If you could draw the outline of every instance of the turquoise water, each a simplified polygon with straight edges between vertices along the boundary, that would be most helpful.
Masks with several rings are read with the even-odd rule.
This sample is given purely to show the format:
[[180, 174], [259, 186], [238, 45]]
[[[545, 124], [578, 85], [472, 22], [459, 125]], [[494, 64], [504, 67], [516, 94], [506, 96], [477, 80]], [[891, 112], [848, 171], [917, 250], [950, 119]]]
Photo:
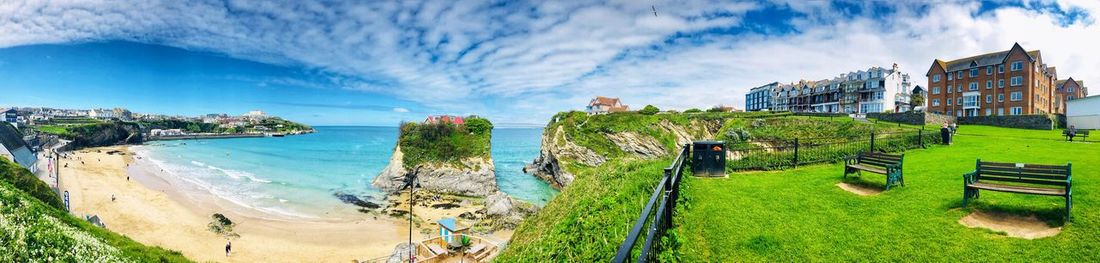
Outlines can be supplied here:
[[[386, 165], [396, 142], [397, 127], [316, 127], [317, 133], [282, 137], [167, 141], [156, 141], [133, 149], [141, 156], [145, 156], [168, 176], [196, 186], [233, 203], [267, 212], [304, 217], [315, 217], [333, 207], [351, 207], [335, 197], [335, 193], [351, 194], [377, 201], [384, 195], [369, 184]], [[493, 139], [493, 152], [499, 185], [503, 191], [517, 198], [542, 205], [557, 193], [545, 183], [521, 171], [524, 163], [529, 162], [538, 154], [541, 129], [495, 129]]]

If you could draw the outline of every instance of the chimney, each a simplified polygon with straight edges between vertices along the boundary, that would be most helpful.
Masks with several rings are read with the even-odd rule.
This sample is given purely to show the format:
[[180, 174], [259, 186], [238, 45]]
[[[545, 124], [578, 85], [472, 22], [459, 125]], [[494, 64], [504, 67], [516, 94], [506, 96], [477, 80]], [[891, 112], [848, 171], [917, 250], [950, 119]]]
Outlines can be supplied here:
[[897, 63], [893, 63], [892, 70], [893, 68], [893, 71], [897, 72], [898, 70], [898, 65]]

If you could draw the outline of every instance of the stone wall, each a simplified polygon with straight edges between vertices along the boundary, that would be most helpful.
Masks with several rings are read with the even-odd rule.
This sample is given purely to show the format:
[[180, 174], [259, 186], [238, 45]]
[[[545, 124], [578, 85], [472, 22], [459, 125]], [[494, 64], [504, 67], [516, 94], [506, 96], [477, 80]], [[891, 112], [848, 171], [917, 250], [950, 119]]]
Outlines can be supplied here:
[[933, 113], [911, 112], [905, 112], [901, 113], [868, 113], [866, 117], [883, 121], [908, 124], [912, 125], [939, 124], [955, 122], [956, 118], [952, 116], [944, 115]]
[[984, 125], [1004, 127], [1029, 129], [1050, 130], [1054, 128], [1055, 122], [1049, 115], [1012, 115], [1010, 116], [984, 116], [962, 117], [958, 118], [959, 124], [967, 124]]

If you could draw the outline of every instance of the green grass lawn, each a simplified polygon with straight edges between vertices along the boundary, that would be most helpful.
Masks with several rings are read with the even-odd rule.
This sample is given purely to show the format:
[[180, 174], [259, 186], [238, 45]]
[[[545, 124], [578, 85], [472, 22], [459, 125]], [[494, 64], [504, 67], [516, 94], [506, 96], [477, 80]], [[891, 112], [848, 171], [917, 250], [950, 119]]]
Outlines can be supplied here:
[[[966, 125], [960, 128], [954, 145], [906, 151], [904, 171], [907, 185], [873, 196], [860, 197], [834, 186], [842, 180], [843, 164], [823, 164], [782, 171], [742, 173], [732, 173], [728, 179], [688, 178], [685, 183], [683, 204], [674, 221], [677, 225], [675, 232], [682, 244], [677, 251], [683, 261], [821, 261], [836, 262], [859, 261], [974, 261], [1079, 262], [1100, 261], [1100, 193], [1100, 176], [1096, 172], [1100, 163], [1100, 143], [1064, 142], [1059, 131], [1042, 131]], [[961, 209], [962, 174], [973, 170], [977, 158], [989, 161], [1052, 164], [1073, 163], [1073, 222], [1061, 222], [1065, 199], [983, 191], [980, 199]], [[987, 230], [966, 228], [956, 222], [973, 210], [995, 211], [1026, 215], [1033, 214], [1054, 225], [1064, 225], [1063, 232], [1054, 237], [1032, 240], [1017, 239]], [[854, 182], [882, 186], [885, 180], [883, 176], [866, 173]]]

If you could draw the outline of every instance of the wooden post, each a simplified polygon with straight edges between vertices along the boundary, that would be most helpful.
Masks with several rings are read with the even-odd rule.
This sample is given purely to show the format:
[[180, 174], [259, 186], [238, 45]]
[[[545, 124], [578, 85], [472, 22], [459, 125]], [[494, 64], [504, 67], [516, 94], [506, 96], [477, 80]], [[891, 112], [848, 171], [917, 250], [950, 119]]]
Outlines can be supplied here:
[[797, 138], [795, 138], [794, 143], [794, 153], [793, 166], [796, 167], [798, 166], [798, 159], [799, 149], [799, 139]]
[[924, 144], [923, 143], [923, 128], [920, 130], [918, 130], [918, 139], [919, 147], [924, 148], [925, 148]]
[[873, 152], [874, 150], [875, 139], [875, 135], [873, 131], [872, 131], [870, 135], [870, 147], [869, 152]]

